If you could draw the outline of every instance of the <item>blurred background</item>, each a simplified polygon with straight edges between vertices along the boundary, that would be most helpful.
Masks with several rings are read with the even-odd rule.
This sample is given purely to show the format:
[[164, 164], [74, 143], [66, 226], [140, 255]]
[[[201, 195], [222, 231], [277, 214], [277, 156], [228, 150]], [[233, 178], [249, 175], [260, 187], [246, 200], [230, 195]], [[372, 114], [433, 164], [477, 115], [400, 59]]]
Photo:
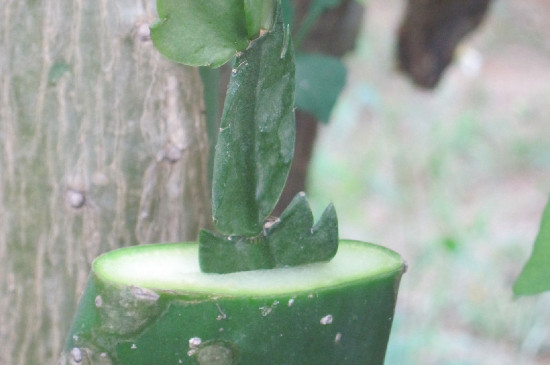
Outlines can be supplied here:
[[321, 128], [308, 178], [308, 192], [317, 217], [329, 201], [334, 202], [339, 215], [341, 237], [363, 240], [381, 244], [401, 253], [408, 263], [408, 271], [403, 278], [386, 365], [550, 364], [550, 294], [521, 298], [513, 298], [512, 284], [529, 256], [550, 189], [550, 2], [542, 0], [495, 0], [483, 25], [459, 46], [456, 58], [435, 90], [427, 91], [414, 87], [409, 79], [398, 72], [395, 62], [395, 35], [406, 4], [401, 0], [371, 0], [366, 3], [366, 20], [359, 37], [356, 51], [345, 58], [349, 71], [347, 84], [328, 125]]

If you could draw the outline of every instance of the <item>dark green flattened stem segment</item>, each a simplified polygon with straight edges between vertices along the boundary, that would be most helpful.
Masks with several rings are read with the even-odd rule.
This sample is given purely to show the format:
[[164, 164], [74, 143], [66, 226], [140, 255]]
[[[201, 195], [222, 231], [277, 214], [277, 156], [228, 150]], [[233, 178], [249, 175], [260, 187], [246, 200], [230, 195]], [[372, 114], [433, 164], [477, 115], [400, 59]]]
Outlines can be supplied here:
[[226, 235], [257, 236], [261, 231], [264, 220], [270, 215], [283, 189], [290, 167], [294, 150], [295, 131], [294, 102], [294, 57], [289, 35], [282, 22], [282, 17], [278, 15], [278, 20], [273, 30], [253, 42], [234, 62], [225, 102], [214, 160], [212, 206], [214, 222], [218, 231]]
[[[335, 267], [333, 263], [320, 263], [297, 268], [266, 270], [244, 273], [217, 275], [196, 273], [187, 273], [183, 275], [201, 275], [210, 279], [210, 284], [189, 285], [173, 280], [173, 285], [133, 282], [132, 275], [127, 279], [118, 279], [122, 275], [100, 267], [96, 262], [110, 260], [114, 268], [128, 264], [136, 254], [145, 253], [151, 262], [137, 264], [160, 270], [168, 265], [165, 261], [184, 252], [196, 256], [197, 249], [195, 244], [182, 244], [139, 246], [111, 252], [96, 260], [67, 341], [60, 365], [77, 364], [160, 365], [176, 364], [225, 365], [302, 365], [306, 364], [327, 365], [382, 365], [391, 328], [399, 283], [403, 270], [403, 261], [396, 253], [378, 246], [351, 241], [341, 241], [340, 248], [352, 256], [376, 266], [368, 257], [379, 255], [382, 269], [344, 279], [335, 278], [329, 282], [317, 283], [297, 289], [279, 289], [268, 280], [260, 289], [248, 290], [248, 280], [254, 281], [260, 276], [278, 272], [276, 278], [289, 273], [297, 277], [308, 272], [311, 278], [328, 273]], [[239, 275], [232, 283], [245, 289], [234, 289], [229, 285], [218, 285], [219, 289], [213, 289], [211, 284], [234, 276]], [[345, 275], [338, 268], [336, 276]], [[188, 262], [196, 262], [196, 257], [191, 257]], [[129, 270], [134, 273], [140, 267]], [[340, 252], [333, 261], [339, 260]]]

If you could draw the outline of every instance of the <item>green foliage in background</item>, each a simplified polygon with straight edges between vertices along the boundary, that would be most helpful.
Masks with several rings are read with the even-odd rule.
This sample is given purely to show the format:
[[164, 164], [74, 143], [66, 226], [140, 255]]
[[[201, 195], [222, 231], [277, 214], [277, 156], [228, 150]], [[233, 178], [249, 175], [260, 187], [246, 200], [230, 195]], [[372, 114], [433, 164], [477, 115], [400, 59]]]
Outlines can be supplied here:
[[298, 46], [300, 45], [311, 29], [312, 27], [323, 13], [329, 10], [336, 8], [341, 2], [341, 0], [312, 0], [305, 18], [301, 25], [300, 29], [297, 30], [296, 37], [296, 42]]
[[291, 0], [282, 0], [282, 7], [285, 23], [289, 25], [295, 35], [297, 52], [296, 61], [296, 107], [313, 115], [321, 122], [328, 123], [332, 111], [345, 85], [347, 76], [347, 69], [344, 63], [338, 58], [323, 54], [300, 52], [300, 45], [323, 13], [336, 7], [340, 4], [342, 0], [312, 0], [305, 18], [297, 29], [295, 29], [294, 18], [294, 12]]
[[340, 59], [326, 55], [301, 53], [296, 56], [296, 107], [314, 115], [319, 121], [328, 123], [332, 111], [340, 94], [346, 83], [347, 69]]
[[541, 222], [540, 229], [534, 244], [533, 250], [529, 259], [516, 281], [514, 285], [513, 290], [515, 295], [529, 295], [538, 294], [550, 290], [550, 199], [545, 209]]

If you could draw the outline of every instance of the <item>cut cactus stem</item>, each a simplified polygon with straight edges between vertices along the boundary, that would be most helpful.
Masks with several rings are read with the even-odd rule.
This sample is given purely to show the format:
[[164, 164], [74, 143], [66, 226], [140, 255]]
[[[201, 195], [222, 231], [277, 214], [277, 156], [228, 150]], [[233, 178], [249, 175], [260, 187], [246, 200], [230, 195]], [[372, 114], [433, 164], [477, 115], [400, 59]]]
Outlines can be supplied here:
[[268, 364], [277, 365], [332, 364], [383, 365], [391, 328], [400, 279], [404, 269], [404, 262], [398, 254], [380, 246], [361, 242], [341, 240], [338, 252], [332, 261], [292, 267], [221, 274], [201, 273], [198, 263], [198, 244], [192, 243], [147, 245], [124, 248], [103, 255], [95, 260], [59, 365], [78, 364], [158, 365], [181, 364], [220, 365], [247, 365]]

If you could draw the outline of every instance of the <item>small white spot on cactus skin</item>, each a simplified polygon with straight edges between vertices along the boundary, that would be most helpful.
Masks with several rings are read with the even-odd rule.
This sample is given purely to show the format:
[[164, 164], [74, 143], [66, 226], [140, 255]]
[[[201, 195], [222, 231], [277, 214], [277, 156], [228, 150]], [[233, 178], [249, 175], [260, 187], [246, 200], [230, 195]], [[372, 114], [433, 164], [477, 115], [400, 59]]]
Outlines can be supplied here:
[[189, 339], [189, 348], [192, 349], [198, 348], [201, 344], [202, 343], [202, 339], [198, 337], [194, 337]]
[[334, 340], [335, 344], [341, 343], [340, 342], [342, 338], [342, 335], [339, 331], [336, 335]]
[[136, 349], [137, 348], [136, 344], [132, 344], [131, 349]]
[[274, 309], [278, 306], [279, 302], [280, 301], [275, 300], [270, 306], [265, 306], [259, 307], [260, 312], [263, 317], [265, 317], [272, 313], [273, 309]]
[[333, 316], [329, 314], [320, 319], [320, 324], [323, 325], [327, 325], [332, 324], [333, 320]]
[[190, 350], [187, 353], [188, 356], [193, 356], [197, 352], [199, 348], [202, 343], [202, 339], [198, 337], [194, 337], [189, 339], [189, 346]]
[[272, 311], [273, 309], [271, 307], [263, 306], [259, 308], [260, 311], [262, 316], [265, 317], [269, 315]]
[[96, 296], [96, 297], [94, 301], [95, 302], [95, 306], [99, 308], [100, 307], [102, 307], [103, 303], [102, 297], [100, 295]]

